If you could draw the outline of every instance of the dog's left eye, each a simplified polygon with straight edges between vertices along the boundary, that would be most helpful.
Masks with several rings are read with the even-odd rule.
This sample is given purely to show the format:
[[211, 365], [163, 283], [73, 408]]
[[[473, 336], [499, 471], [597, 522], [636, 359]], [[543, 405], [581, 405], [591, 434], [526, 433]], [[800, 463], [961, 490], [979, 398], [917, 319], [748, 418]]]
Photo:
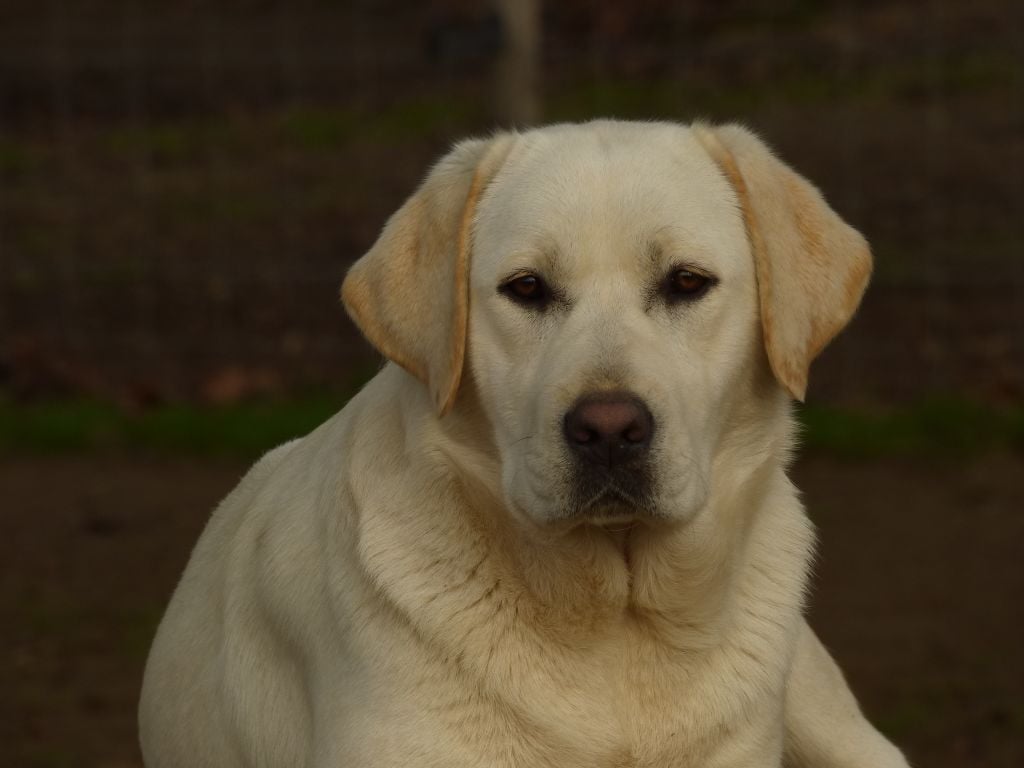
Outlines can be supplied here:
[[500, 286], [499, 290], [507, 296], [518, 303], [533, 306], [540, 306], [546, 303], [550, 297], [550, 293], [544, 281], [538, 276], [531, 273], [527, 273], [515, 277], [507, 281]]

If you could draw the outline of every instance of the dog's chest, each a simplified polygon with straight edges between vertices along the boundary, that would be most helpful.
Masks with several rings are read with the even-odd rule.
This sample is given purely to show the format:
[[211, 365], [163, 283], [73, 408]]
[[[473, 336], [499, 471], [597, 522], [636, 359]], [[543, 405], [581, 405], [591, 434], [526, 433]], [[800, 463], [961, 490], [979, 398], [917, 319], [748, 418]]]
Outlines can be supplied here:
[[[535, 687], [525, 701], [563, 696], [564, 715], [557, 720], [542, 708], [534, 707], [538, 718], [552, 725], [548, 749], [537, 758], [551, 765], [566, 765], [576, 758], [583, 765], [611, 768], [733, 768], [772, 765], [773, 742], [781, 743], [781, 718], [776, 719], [771, 695], [744, 677], [722, 649], [706, 654], [682, 654], [646, 637], [633, 638], [577, 665], [580, 683]], [[752, 751], [758, 756], [751, 763], [747, 758]]]
[[[442, 659], [424, 659], [416, 680], [405, 679], [404, 713], [381, 713], [390, 726], [377, 735], [391, 745], [402, 745], [403, 754], [392, 757], [407, 764], [457, 766], [593, 768], [742, 768], [778, 764], [772, 756], [781, 738], [768, 706], [755, 708], [767, 717], [753, 717], [747, 704], [754, 695], [745, 682], [722, 671], [721, 660], [685, 659], [647, 642], [633, 641], [571, 652], [565, 649], [507, 648], [491, 656], [486, 680], [456, 672]], [[390, 749], [367, 744], [363, 754], [382, 756]]]

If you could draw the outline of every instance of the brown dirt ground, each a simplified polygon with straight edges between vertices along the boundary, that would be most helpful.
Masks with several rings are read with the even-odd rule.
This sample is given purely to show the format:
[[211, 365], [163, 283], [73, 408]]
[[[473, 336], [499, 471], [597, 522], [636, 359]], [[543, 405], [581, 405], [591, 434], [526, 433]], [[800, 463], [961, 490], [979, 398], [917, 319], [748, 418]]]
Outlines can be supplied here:
[[[822, 542], [812, 620], [839, 660], [872, 718], [903, 745], [916, 765], [949, 768], [984, 765], [1005, 768], [1024, 766], [1024, 568], [1021, 563], [1024, 540], [1024, 459], [1018, 456], [982, 456], [965, 464], [880, 461], [853, 464], [819, 457], [802, 461], [794, 472], [820, 529]], [[245, 467], [237, 462], [104, 457], [6, 460], [0, 464], [0, 612], [4, 617], [4, 660], [0, 665], [0, 765], [48, 768], [63, 766], [127, 767], [141, 765], [136, 745], [135, 710], [142, 667], [153, 628], [211, 507], [239, 478]]]

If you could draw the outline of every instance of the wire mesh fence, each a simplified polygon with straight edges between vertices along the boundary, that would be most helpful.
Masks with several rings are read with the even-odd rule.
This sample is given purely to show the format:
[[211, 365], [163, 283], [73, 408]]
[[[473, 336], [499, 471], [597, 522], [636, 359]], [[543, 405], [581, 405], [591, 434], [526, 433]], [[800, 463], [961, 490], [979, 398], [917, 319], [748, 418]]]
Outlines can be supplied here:
[[[137, 402], [238, 397], [350, 386], [376, 364], [345, 318], [335, 295], [345, 269], [366, 247], [433, 158], [455, 139], [495, 127], [495, 61], [509, 41], [493, 8], [484, 3], [316, 2], [284, 4], [116, 2], [15, 2], [0, 5], [0, 386], [14, 397], [89, 395]], [[1024, 394], [1024, 9], [1015, 2], [832, 2], [624, 3], [570, 0], [543, 7], [539, 97], [544, 121], [600, 117], [741, 120], [757, 128], [791, 163], [819, 184], [837, 209], [869, 236], [876, 253], [877, 274], [858, 319], [814, 369], [811, 397], [827, 401], [877, 402], [953, 396], [1002, 401]]]

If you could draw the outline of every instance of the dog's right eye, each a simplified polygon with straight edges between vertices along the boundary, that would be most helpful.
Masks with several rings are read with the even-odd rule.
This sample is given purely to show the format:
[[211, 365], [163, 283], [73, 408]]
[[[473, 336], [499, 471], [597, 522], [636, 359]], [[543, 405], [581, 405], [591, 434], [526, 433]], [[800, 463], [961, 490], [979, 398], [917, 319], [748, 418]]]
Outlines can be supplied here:
[[542, 307], [550, 300], [550, 292], [542, 279], [537, 275], [530, 273], [524, 273], [504, 282], [499, 288], [500, 292], [504, 294], [514, 301], [527, 306]]

